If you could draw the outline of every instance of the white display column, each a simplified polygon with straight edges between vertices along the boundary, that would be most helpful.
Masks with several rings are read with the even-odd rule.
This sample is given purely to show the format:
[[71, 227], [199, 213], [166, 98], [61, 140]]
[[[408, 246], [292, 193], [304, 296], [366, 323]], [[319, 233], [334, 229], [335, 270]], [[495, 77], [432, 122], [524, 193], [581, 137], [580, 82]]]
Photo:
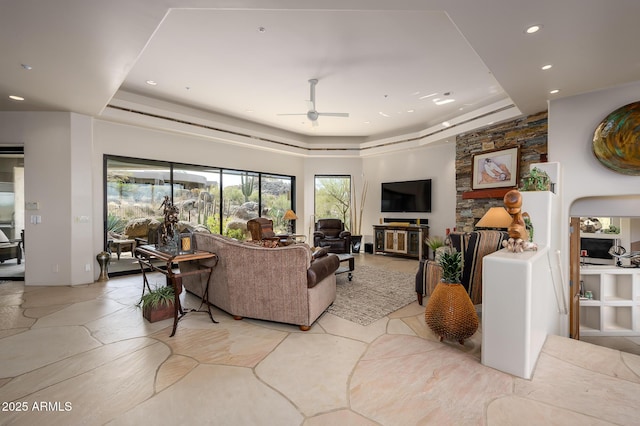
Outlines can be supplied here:
[[558, 274], [557, 231], [559, 227], [556, 193], [547, 192], [522, 192], [523, 200], [522, 211], [529, 213], [534, 227], [534, 241], [538, 246], [538, 250], [521, 253], [514, 253], [504, 249], [483, 257], [483, 282], [482, 339], [481, 360], [484, 365], [527, 379], [531, 378], [540, 352], [547, 336], [551, 334], [560, 334], [560, 326], [566, 312], [566, 301], [564, 300], [560, 274]]
[[502, 250], [484, 258], [482, 333], [482, 343], [481, 356], [482, 364], [530, 380], [541, 349], [548, 334], [560, 334], [560, 318], [547, 255], [550, 251], [546, 246], [536, 251], [530, 251], [522, 253], [513, 253], [506, 250]]

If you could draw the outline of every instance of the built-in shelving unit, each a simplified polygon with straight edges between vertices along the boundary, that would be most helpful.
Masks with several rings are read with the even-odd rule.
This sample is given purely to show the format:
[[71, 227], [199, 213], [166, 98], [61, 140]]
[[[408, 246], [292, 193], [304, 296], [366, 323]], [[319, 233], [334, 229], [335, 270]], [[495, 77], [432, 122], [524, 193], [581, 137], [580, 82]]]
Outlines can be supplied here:
[[585, 293], [591, 292], [592, 299], [580, 298], [580, 334], [584, 336], [640, 336], [640, 268], [623, 268], [612, 266], [588, 266], [581, 268], [580, 274]]

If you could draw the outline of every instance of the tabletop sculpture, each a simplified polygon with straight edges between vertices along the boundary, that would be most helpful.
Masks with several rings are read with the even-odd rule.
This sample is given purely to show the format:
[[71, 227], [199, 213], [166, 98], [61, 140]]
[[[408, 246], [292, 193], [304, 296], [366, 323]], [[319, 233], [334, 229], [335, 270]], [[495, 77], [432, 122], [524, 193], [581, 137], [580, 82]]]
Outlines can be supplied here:
[[163, 208], [164, 221], [160, 229], [159, 246], [169, 251], [173, 250], [177, 251], [178, 246], [177, 241], [178, 233], [177, 226], [179, 209], [170, 201], [169, 196], [165, 196], [163, 202], [160, 207]]
[[509, 239], [502, 242], [502, 246], [515, 253], [520, 253], [526, 250], [537, 250], [537, 245], [534, 243], [529, 241], [529, 236], [521, 209], [522, 205], [522, 195], [516, 188], [506, 193], [503, 200], [506, 210], [512, 217], [512, 222], [508, 228]]

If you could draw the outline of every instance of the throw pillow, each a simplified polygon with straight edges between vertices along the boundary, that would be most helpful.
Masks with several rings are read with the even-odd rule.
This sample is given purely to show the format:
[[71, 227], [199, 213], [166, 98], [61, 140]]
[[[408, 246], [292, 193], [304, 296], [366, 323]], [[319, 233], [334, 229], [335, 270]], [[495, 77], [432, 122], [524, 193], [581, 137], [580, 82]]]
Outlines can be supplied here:
[[313, 261], [328, 254], [328, 249], [323, 247], [321, 248], [317, 248], [312, 254], [312, 261]]

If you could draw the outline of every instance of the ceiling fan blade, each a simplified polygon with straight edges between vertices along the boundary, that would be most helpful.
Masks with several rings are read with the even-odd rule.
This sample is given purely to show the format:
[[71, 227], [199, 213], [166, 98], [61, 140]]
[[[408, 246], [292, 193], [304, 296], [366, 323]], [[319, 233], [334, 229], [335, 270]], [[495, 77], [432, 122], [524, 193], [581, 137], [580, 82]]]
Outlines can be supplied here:
[[349, 117], [349, 113], [318, 113], [319, 116], [324, 116], [341, 117]]
[[305, 116], [308, 114], [306, 113], [280, 113], [275, 115], [282, 116]]

